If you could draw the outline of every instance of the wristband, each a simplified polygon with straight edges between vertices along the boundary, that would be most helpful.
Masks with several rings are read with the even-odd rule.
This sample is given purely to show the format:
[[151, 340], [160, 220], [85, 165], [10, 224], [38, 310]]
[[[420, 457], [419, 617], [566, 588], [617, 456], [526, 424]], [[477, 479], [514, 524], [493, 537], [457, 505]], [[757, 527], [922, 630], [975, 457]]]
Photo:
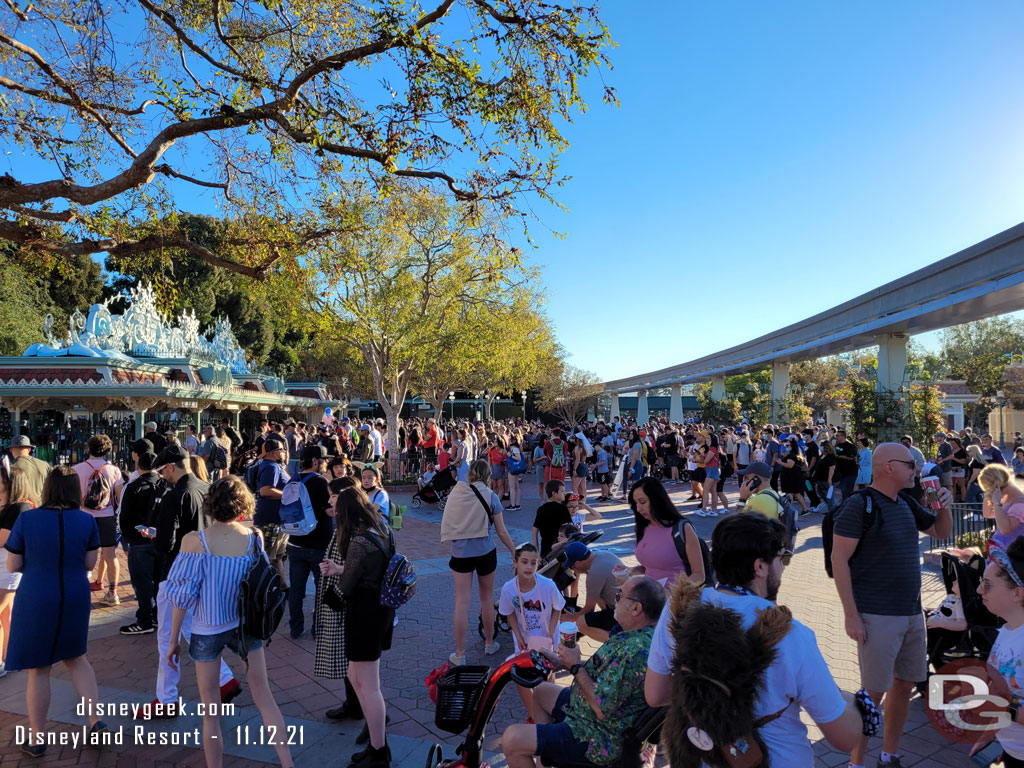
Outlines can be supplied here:
[[584, 663], [578, 663], [570, 666], [569, 670], [572, 677], [575, 678], [579, 671], [584, 667]]

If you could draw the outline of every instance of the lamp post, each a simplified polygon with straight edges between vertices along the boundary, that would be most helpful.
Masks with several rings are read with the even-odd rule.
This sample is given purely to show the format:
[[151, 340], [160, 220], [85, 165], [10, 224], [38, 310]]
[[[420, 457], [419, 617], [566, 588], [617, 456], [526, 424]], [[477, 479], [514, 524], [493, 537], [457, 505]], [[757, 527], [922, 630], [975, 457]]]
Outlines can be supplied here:
[[455, 392], [451, 390], [448, 395], [448, 399], [451, 405], [451, 418], [454, 423], [454, 408]]
[[521, 393], [522, 397], [523, 415], [523, 419], [525, 422], [526, 418], [527, 392], [527, 391], [523, 389]]
[[1003, 415], [1003, 410], [1005, 403], [1005, 393], [1001, 390], [996, 393], [998, 399], [999, 413], [1000, 427], [999, 446], [1001, 452], [1005, 450], [1004, 428]]

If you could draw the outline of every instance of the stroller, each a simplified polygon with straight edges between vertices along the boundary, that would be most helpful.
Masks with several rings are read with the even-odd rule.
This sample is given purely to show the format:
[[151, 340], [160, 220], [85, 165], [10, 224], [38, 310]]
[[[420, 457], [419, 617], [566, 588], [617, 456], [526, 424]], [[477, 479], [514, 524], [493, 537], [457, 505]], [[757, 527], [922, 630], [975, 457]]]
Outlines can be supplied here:
[[[554, 581], [558, 590], [562, 591], [576, 580], [576, 576], [565, 565], [565, 550], [569, 544], [575, 541], [580, 541], [589, 546], [592, 542], [597, 540], [603, 534], [603, 530], [595, 530], [585, 534], [581, 532], [574, 534], [564, 542], [558, 543], [554, 546], [549, 554], [538, 563], [537, 573]], [[508, 633], [512, 631], [508, 620], [499, 613], [497, 603], [495, 603], [495, 625], [494, 638], [498, 637], [500, 633]], [[485, 639], [483, 619], [479, 616], [477, 630], [480, 639]]]
[[983, 659], [988, 657], [1002, 621], [986, 609], [978, 592], [985, 566], [985, 559], [979, 554], [973, 554], [965, 564], [954, 554], [943, 552], [941, 556], [942, 576], [947, 595], [953, 594], [953, 584], [958, 587], [967, 628], [959, 632], [941, 629], [928, 629], [928, 659], [931, 669], [938, 669], [945, 663], [957, 658], [973, 657]]
[[437, 503], [439, 509], [443, 511], [445, 506], [445, 500], [451, 488], [455, 486], [457, 482], [454, 472], [449, 468], [438, 472], [429, 482], [413, 496], [410, 502], [411, 507], [418, 508], [424, 503]]
[[[510, 681], [526, 688], [533, 688], [545, 681], [554, 668], [552, 662], [537, 650], [526, 650], [506, 660], [493, 671], [487, 666], [460, 666], [449, 669], [436, 683], [435, 726], [452, 733], [459, 733], [468, 728], [464, 742], [456, 749], [456, 758], [444, 759], [441, 744], [434, 744], [429, 751], [425, 768], [480, 768], [485, 764], [482, 759], [485, 729], [494, 712], [500, 694]], [[624, 734], [622, 757], [607, 768], [641, 768], [653, 763], [653, 753], [646, 747], [657, 742], [667, 708], [647, 708]], [[558, 768], [574, 768], [567, 764]]]

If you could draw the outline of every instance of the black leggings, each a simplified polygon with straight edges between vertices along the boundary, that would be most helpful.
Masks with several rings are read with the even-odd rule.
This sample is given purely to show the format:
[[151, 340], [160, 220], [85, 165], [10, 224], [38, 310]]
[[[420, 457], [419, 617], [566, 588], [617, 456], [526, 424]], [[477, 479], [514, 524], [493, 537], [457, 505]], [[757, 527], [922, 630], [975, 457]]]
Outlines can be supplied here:
[[1004, 752], [1002, 759], [1004, 768], [1024, 768], [1024, 760], [1013, 757]]

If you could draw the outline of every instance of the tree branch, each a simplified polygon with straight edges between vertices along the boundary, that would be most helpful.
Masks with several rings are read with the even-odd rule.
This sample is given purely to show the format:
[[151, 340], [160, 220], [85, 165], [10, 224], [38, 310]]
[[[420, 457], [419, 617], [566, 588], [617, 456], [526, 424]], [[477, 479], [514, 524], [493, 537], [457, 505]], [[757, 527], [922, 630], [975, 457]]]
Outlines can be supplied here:
[[[112, 238], [65, 243], [54, 240], [42, 229], [34, 225], [0, 219], [0, 237], [20, 244], [32, 249], [63, 256], [82, 255], [105, 252], [114, 257], [124, 257], [166, 248], [180, 248], [197, 256], [211, 265], [258, 280], [266, 278], [270, 271], [285, 255], [275, 243], [267, 243], [272, 255], [257, 266], [247, 265], [220, 257], [207, 248], [191, 240], [183, 233], [161, 234], [151, 234], [137, 240], [122, 241]], [[303, 245], [332, 233], [332, 230], [318, 230], [303, 234], [298, 244]]]
[[[27, 86], [0, 75], [0, 86], [44, 100], [48, 102], [65, 106], [78, 107], [78, 102], [53, 92]], [[160, 103], [156, 100], [147, 99], [137, 108], [130, 110], [115, 105], [82, 100], [82, 102], [95, 110], [111, 112], [125, 116], [135, 116], [143, 114], [148, 106]]]
[[113, 129], [107, 119], [85, 101], [71, 84], [55, 71], [51, 65], [34, 49], [7, 35], [0, 32], [0, 42], [27, 56], [60, 88], [69, 96], [77, 108], [93, 118], [114, 141], [132, 157], [136, 157], [134, 151]]

